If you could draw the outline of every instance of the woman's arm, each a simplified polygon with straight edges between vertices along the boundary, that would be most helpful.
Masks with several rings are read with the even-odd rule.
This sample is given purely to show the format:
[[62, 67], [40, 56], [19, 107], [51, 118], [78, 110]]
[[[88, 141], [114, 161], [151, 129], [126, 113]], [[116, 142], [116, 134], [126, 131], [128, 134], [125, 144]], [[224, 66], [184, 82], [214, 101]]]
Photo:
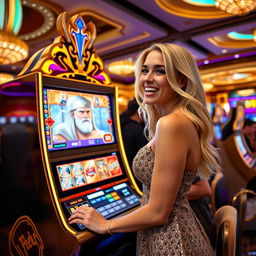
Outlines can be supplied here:
[[[189, 146], [188, 137], [190, 133], [187, 124], [188, 121], [175, 114], [173, 114], [160, 119], [157, 126], [155, 140], [155, 159], [152, 177], [150, 195], [148, 203], [129, 214], [113, 219], [110, 226], [111, 232], [115, 233], [136, 231], [154, 226], [161, 225], [166, 222], [174, 204], [182, 179], [186, 164]], [[79, 207], [72, 215], [69, 220], [71, 224], [74, 223], [80, 223], [84, 225], [95, 232], [103, 234], [107, 233], [109, 222], [104, 219], [97, 211], [90, 207]]]

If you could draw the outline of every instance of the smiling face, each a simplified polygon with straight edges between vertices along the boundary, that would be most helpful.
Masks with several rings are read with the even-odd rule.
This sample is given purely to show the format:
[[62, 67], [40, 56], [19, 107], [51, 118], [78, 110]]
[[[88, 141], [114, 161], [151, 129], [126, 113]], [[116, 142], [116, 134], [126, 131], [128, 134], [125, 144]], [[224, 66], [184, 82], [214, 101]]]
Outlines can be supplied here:
[[142, 67], [140, 76], [139, 81], [140, 85], [144, 91], [144, 104], [155, 104], [157, 108], [161, 111], [162, 108], [168, 108], [168, 106], [175, 104], [177, 95], [170, 86], [167, 79], [165, 67], [163, 57], [161, 52], [157, 50], [153, 50], [148, 54]]

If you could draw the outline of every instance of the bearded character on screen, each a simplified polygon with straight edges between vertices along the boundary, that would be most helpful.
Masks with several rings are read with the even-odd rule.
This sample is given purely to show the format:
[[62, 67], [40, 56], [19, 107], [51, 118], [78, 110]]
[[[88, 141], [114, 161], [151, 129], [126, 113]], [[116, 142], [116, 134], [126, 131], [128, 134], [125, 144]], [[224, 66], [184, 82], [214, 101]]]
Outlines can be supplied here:
[[91, 101], [79, 95], [75, 95], [68, 99], [66, 107], [65, 119], [64, 122], [57, 125], [53, 128], [53, 141], [64, 141], [81, 140], [99, 138], [103, 138], [105, 132], [101, 130], [97, 129], [95, 125], [92, 110], [92, 106]]

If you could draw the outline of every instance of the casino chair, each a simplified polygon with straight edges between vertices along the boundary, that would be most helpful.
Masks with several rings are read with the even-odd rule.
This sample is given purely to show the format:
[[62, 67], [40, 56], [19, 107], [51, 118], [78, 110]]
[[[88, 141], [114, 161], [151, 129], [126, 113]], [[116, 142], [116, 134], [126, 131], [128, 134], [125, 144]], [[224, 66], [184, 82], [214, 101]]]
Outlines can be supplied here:
[[247, 231], [246, 224], [250, 222], [249, 226], [250, 226], [249, 230], [254, 230], [255, 228], [255, 223], [253, 225], [253, 221], [255, 222], [256, 218], [256, 194], [254, 191], [247, 189], [242, 189], [233, 197], [232, 202], [232, 206], [236, 208], [238, 213], [238, 221], [240, 229], [239, 236], [241, 243], [239, 244], [243, 244], [243, 251], [247, 250], [247, 255], [252, 255], [252, 253], [250, 249], [250, 235], [247, 235]]
[[229, 205], [226, 205], [221, 207], [215, 212], [214, 219], [215, 224], [216, 228], [216, 244], [215, 251], [216, 251], [215, 255], [218, 256], [239, 256], [236, 251], [237, 247], [238, 239], [237, 234], [239, 231], [239, 227], [237, 224], [237, 211], [234, 207]]
[[222, 172], [217, 172], [214, 178], [211, 183], [211, 188], [212, 192], [211, 199], [211, 205], [212, 213], [215, 214], [215, 213], [221, 206], [228, 205], [229, 203], [229, 196], [227, 186], [226, 187], [224, 176]]

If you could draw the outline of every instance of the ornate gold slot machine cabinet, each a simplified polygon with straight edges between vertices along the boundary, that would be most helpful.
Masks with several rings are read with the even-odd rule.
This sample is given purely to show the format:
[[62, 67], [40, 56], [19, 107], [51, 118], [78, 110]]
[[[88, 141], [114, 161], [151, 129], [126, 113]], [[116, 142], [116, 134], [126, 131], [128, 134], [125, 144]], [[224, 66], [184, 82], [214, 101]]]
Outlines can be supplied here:
[[[60, 36], [49, 46], [35, 53], [25, 66], [18, 79], [5, 85], [6, 90], [15, 88], [15, 84], [26, 90], [27, 86], [36, 86], [38, 128], [40, 145], [40, 155], [44, 168], [35, 168], [28, 171], [26, 179], [33, 177], [32, 185], [24, 197], [20, 195], [8, 196], [11, 203], [7, 205], [7, 212], [13, 211], [11, 215], [6, 214], [5, 220], [1, 222], [0, 231], [1, 255], [52, 255], [56, 256], [73, 255], [79, 255], [80, 244], [84, 244], [98, 236], [80, 224], [69, 225], [68, 219], [73, 210], [82, 205], [93, 207], [108, 219], [134, 210], [140, 203], [141, 192], [138, 187], [129, 168], [122, 142], [119, 120], [118, 103], [118, 88], [110, 86], [110, 79], [104, 69], [103, 63], [96, 53], [93, 44], [96, 37], [96, 28], [92, 22], [85, 23], [79, 15], [73, 16], [68, 23], [65, 12], [58, 17], [57, 26]], [[23, 207], [15, 207], [15, 199], [23, 201]], [[11, 195], [11, 191], [4, 191]]]

